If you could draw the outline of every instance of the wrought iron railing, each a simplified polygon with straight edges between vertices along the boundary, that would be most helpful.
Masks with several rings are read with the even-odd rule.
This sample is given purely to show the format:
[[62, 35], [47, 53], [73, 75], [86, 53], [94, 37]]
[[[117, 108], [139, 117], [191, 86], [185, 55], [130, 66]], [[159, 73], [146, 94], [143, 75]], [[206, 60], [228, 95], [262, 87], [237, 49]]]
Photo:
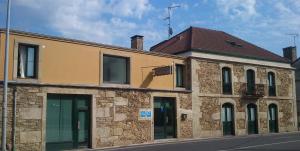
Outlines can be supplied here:
[[263, 84], [258, 84], [250, 85], [246, 83], [243, 83], [241, 86], [241, 95], [244, 97], [248, 97], [259, 98], [265, 96], [265, 85]]

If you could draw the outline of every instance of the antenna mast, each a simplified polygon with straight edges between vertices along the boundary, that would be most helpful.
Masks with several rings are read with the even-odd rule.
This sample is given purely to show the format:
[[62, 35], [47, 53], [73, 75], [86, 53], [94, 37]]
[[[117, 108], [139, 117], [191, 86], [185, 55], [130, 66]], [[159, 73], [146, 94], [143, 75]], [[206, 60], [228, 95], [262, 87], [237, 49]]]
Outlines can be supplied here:
[[289, 33], [291, 34], [286, 34], [292, 37], [293, 39], [293, 43], [296, 48], [296, 38], [300, 37], [299, 36], [299, 34], [297, 33]]
[[172, 5], [168, 6], [168, 15], [165, 19], [164, 17], [164, 20], [168, 20], [168, 38], [170, 38], [173, 33], [173, 29], [171, 27], [171, 13], [172, 9], [180, 7], [180, 5]]

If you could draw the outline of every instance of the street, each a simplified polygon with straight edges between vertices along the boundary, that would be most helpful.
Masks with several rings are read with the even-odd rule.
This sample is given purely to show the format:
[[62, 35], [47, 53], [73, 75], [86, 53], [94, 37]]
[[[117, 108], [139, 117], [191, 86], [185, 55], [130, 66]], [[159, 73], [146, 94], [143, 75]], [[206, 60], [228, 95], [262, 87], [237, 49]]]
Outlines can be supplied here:
[[[240, 136], [236, 137], [228, 137], [212, 139], [203, 139], [190, 141], [176, 142], [162, 144], [142, 145], [126, 147], [110, 149], [103, 149], [106, 151], [186, 151], [190, 150], [197, 151], [300, 151], [300, 132], [296, 133], [277, 134], [263, 135]], [[97, 150], [100, 151], [102, 150]]]

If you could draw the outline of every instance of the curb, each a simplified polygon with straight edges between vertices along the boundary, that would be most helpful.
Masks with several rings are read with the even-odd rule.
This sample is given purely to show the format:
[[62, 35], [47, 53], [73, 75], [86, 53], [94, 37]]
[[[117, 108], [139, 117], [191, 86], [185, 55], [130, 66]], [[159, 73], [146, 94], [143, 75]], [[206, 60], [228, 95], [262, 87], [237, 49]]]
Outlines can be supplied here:
[[138, 148], [147, 147], [164, 145], [171, 144], [189, 143], [200, 142], [210, 141], [221, 140], [239, 139], [248, 138], [252, 138], [264, 136], [268, 137], [269, 136], [278, 136], [288, 134], [295, 134], [299, 133], [300, 135], [300, 131], [295, 131], [291, 132], [286, 132], [276, 133], [258, 134], [247, 135], [237, 136], [225, 136], [206, 138], [200, 138], [182, 139], [172, 139], [158, 140], [156, 141], [139, 144], [132, 144], [125, 146], [119, 146], [107, 147], [95, 149], [84, 149], [74, 150], [77, 151], [116, 151], [122, 149]]

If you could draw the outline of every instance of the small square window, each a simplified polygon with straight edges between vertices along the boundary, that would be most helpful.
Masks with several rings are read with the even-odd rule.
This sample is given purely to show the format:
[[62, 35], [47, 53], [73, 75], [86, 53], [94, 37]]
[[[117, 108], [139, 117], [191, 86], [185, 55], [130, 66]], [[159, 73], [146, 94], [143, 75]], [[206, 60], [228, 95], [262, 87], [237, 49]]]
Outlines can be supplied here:
[[18, 78], [37, 78], [37, 64], [38, 46], [34, 45], [24, 44], [19, 44], [18, 49]]
[[129, 84], [130, 80], [130, 67], [129, 58], [125, 57], [114, 56], [110, 55], [103, 55], [103, 82], [106, 83], [125, 84]]

